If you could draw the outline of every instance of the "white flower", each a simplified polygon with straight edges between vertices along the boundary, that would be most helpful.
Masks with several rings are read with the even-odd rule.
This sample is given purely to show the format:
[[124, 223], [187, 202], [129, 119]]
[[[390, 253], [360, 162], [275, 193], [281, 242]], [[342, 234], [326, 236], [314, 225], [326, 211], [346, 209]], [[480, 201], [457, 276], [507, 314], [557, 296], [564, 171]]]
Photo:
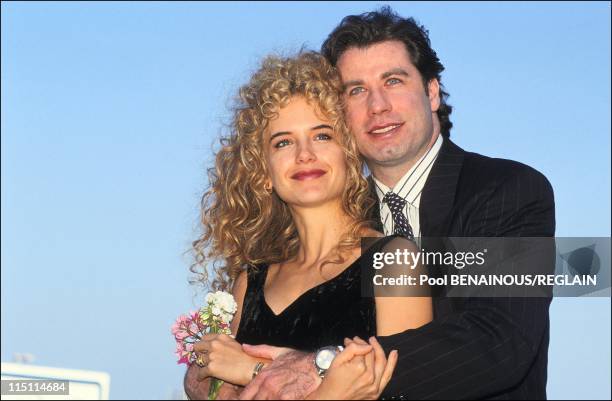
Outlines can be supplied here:
[[221, 315], [221, 319], [223, 323], [229, 324], [231, 321], [234, 315], [226, 313], [222, 313]]
[[208, 305], [209, 304], [213, 303], [213, 299], [214, 297], [212, 293], [208, 293], [205, 298], [205, 301]]
[[232, 294], [226, 292], [220, 291], [215, 292], [207, 294], [205, 299], [210, 308], [212, 315], [220, 319], [225, 323], [229, 324], [232, 320], [233, 316], [237, 309], [237, 304]]
[[236, 312], [237, 308], [237, 305], [232, 295], [227, 293], [225, 293], [220, 297], [219, 302], [219, 304], [225, 312], [232, 314]]

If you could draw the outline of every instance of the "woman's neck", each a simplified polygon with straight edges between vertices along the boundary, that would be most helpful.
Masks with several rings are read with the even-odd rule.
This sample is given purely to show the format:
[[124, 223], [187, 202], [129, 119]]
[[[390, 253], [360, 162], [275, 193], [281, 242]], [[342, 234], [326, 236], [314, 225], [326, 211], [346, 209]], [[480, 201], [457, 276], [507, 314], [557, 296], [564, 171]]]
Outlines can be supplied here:
[[327, 204], [318, 207], [306, 208], [296, 207], [292, 207], [292, 214], [298, 233], [300, 241], [300, 247], [295, 258], [296, 263], [306, 266], [317, 265], [323, 260], [327, 258], [340, 241], [341, 237], [346, 233], [347, 228], [353, 221], [342, 209], [339, 204]]

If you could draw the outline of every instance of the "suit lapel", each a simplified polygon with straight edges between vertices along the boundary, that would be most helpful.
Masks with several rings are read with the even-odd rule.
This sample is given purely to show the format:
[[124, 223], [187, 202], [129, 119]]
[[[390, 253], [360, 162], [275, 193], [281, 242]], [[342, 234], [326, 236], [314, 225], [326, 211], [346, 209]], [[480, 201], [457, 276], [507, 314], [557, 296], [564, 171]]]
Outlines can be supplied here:
[[457, 185], [463, 162], [465, 152], [451, 141], [445, 137], [437, 158], [433, 165], [422, 192], [420, 203], [420, 216], [421, 236], [425, 237], [444, 236], [448, 235], [449, 216], [454, 203]]
[[368, 214], [368, 218], [372, 220], [374, 224], [373, 228], [380, 232], [384, 232], [383, 223], [382, 225], [380, 214], [380, 210], [379, 199], [376, 190], [375, 184], [373, 180], [371, 175], [367, 177], [370, 192], [369, 197], [374, 203]]

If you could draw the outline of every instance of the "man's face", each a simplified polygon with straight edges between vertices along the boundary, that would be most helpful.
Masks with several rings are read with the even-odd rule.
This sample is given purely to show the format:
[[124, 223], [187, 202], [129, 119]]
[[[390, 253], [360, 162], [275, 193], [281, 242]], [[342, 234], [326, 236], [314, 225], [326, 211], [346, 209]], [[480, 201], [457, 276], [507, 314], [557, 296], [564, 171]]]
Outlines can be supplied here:
[[421, 75], [411, 61], [404, 44], [398, 41], [386, 41], [363, 48], [351, 47], [343, 53], [337, 63], [345, 88], [344, 92], [347, 122], [357, 142], [360, 151], [364, 156], [373, 172], [379, 168], [399, 166], [409, 168], [424, 154], [437, 138], [440, 128], [434, 121], [434, 115], [439, 106], [439, 86], [437, 80], [430, 81], [426, 92]]

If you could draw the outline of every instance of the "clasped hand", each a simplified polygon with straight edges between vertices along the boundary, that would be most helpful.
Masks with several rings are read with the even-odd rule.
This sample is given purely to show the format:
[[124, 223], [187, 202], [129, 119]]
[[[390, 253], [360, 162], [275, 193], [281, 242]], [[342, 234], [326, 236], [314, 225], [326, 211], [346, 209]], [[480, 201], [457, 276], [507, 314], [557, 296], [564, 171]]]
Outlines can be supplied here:
[[242, 347], [235, 339], [228, 335], [224, 334], [209, 334], [204, 336], [200, 342], [194, 344], [194, 351], [197, 352], [203, 362], [203, 366], [198, 369], [197, 378], [200, 382], [209, 377], [214, 377], [233, 384], [244, 386], [250, 382], [253, 368], [259, 359], [249, 356], [243, 351]]
[[264, 345], [260, 346], [244, 346], [245, 350], [250, 354], [272, 359], [272, 363], [261, 372], [245, 389], [241, 395], [240, 399], [378, 399], [389, 381], [397, 362], [397, 351], [392, 351], [387, 359], [382, 348], [375, 337], [370, 337], [369, 344], [356, 336], [353, 340], [345, 339], [345, 348], [334, 360], [323, 381], [318, 378], [313, 365], [313, 355]]
[[397, 351], [392, 351], [387, 359], [382, 348], [375, 337], [370, 337], [369, 344], [356, 336], [353, 340], [345, 339], [345, 348], [333, 361], [320, 387], [311, 394], [307, 399], [378, 399], [391, 378], [394, 369], [397, 362]]

